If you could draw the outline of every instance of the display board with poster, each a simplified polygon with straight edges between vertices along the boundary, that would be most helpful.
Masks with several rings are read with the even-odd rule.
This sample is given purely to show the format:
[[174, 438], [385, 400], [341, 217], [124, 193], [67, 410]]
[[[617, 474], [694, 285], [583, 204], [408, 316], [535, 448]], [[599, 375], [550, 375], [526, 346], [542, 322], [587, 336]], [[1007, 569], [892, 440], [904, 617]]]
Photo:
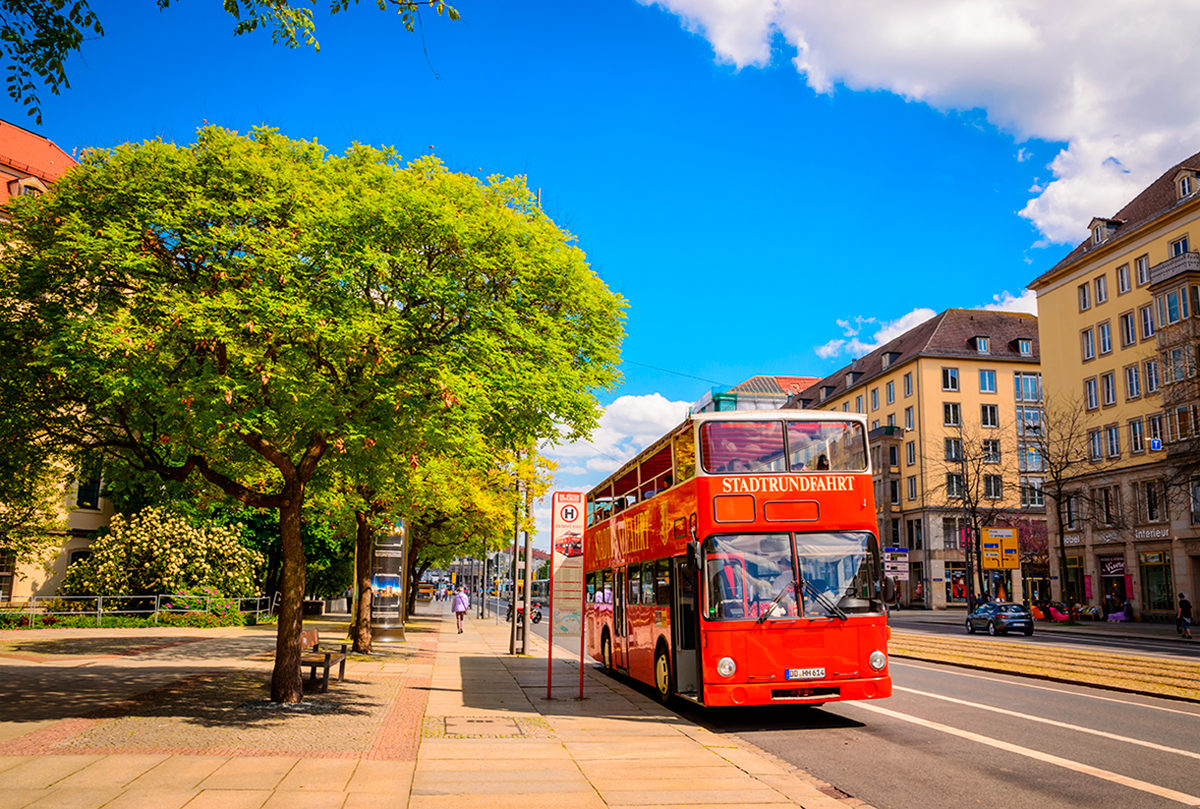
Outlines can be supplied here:
[[583, 620], [584, 578], [583, 573], [584, 493], [561, 491], [552, 493], [550, 602], [549, 643], [547, 689], [547, 697], [551, 697], [550, 658], [553, 652], [555, 633], [573, 634], [577, 633], [581, 636], [580, 697], [582, 697]]

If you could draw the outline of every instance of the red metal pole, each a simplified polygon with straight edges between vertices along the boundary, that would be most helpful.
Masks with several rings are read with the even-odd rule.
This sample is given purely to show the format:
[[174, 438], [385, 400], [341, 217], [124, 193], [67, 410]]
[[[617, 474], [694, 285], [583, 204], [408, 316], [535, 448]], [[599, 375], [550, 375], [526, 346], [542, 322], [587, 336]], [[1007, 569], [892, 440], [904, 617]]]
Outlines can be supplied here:
[[549, 608], [550, 614], [548, 630], [547, 679], [547, 700], [552, 699], [552, 666], [554, 626], [554, 597], [555, 551], [552, 537], [551, 548], [549, 588]]

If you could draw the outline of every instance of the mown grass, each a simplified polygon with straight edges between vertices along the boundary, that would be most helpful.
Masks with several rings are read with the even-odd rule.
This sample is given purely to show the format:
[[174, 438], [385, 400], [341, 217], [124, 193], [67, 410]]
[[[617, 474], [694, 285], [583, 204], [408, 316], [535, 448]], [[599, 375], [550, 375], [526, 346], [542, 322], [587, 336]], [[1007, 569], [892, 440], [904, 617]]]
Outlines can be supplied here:
[[894, 657], [958, 665], [1130, 691], [1160, 695], [1200, 702], [1200, 661], [1100, 652], [1062, 647], [1005, 642], [992, 638], [950, 637], [893, 631], [888, 652]]

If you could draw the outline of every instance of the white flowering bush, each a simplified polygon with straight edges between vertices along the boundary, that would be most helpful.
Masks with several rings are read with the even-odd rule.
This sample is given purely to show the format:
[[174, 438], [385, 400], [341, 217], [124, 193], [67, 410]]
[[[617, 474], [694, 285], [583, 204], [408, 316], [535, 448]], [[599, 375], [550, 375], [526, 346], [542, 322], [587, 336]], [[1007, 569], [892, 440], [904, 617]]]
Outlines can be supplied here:
[[256, 574], [264, 563], [264, 556], [241, 543], [242, 525], [194, 525], [186, 518], [163, 507], [150, 507], [128, 517], [114, 516], [107, 533], [90, 546], [90, 556], [69, 566], [60, 591], [65, 594], [113, 595], [137, 595], [183, 593], [203, 588], [225, 597], [248, 597], [256, 594]]

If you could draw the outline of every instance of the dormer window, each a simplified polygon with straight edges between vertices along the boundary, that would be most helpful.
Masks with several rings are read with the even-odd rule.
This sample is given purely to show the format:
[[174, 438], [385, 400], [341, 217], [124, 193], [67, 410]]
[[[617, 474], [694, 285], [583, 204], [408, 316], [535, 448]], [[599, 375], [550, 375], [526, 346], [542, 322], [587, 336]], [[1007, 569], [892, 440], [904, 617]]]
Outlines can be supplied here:
[[48, 190], [45, 184], [35, 177], [32, 176], [19, 179], [14, 182], [9, 184], [10, 193], [15, 196], [29, 196], [33, 197], [38, 196], [44, 193]]
[[900, 356], [899, 352], [883, 352], [881, 360], [883, 369], [889, 368]]
[[1112, 237], [1123, 220], [1107, 219], [1097, 217], [1092, 220], [1089, 227], [1092, 235], [1092, 245], [1098, 245], [1106, 241]]
[[1018, 353], [1022, 356], [1032, 356], [1032, 340], [1028, 339], [1017, 339], [1017, 347]]
[[1197, 181], [1200, 171], [1190, 168], [1179, 169], [1175, 177], [1175, 181], [1179, 199], [1184, 199], [1190, 196], [1197, 191], [1198, 185]]
[[862, 375], [862, 372], [848, 372], [845, 376], [845, 383], [847, 388], [848, 388], [855, 384]]
[[986, 354], [990, 353], [990, 339], [986, 336], [976, 336], [972, 338], [973, 346], [976, 352], [982, 354]]
[[1105, 240], [1106, 229], [1102, 225], [1098, 225], [1093, 228], [1093, 244], [1099, 244]]
[[825, 385], [820, 388], [820, 395], [821, 401], [824, 401], [833, 395], [834, 389], [835, 389], [833, 385]]

